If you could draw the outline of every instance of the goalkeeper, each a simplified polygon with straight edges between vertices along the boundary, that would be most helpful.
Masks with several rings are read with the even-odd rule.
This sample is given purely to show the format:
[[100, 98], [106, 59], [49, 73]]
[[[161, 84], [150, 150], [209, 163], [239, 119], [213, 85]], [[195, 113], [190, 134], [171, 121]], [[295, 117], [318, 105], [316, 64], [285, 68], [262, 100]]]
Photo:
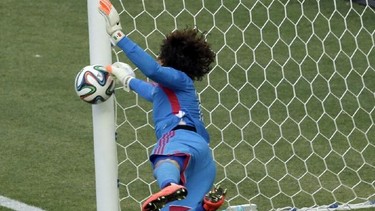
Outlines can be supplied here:
[[209, 145], [210, 139], [201, 118], [200, 105], [195, 87], [193, 82], [200, 80], [211, 70], [210, 65], [215, 59], [215, 54], [211, 49], [204, 36], [196, 29], [187, 28], [183, 30], [178, 30], [171, 33], [163, 40], [158, 58], [154, 59], [122, 32], [118, 13], [109, 0], [100, 0], [99, 10], [106, 20], [107, 26], [107, 31], [111, 38], [112, 43], [122, 49], [126, 55], [139, 69], [142, 73], [154, 82], [150, 83], [136, 78], [130, 66], [124, 63], [117, 62], [107, 67], [107, 71], [111, 73], [121, 81], [126, 91], [133, 90], [145, 99], [153, 104], [153, 118], [157, 142], [149, 158], [152, 164], [153, 173], [161, 190], [154, 194], [143, 203], [142, 210], [147, 211], [161, 210], [180, 211], [190, 210], [201, 211], [215, 211], [223, 204], [226, 191], [220, 188], [215, 188], [209, 192], [215, 180], [216, 168]]

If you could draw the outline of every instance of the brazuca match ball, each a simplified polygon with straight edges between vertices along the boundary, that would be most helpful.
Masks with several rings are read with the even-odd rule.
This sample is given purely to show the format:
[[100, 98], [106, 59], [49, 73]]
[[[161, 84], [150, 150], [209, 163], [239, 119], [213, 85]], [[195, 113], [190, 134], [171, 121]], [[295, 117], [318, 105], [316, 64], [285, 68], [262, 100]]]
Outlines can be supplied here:
[[106, 101], [114, 92], [115, 82], [112, 76], [106, 71], [104, 66], [100, 65], [91, 65], [85, 67], [79, 71], [75, 79], [75, 90], [78, 96], [84, 101], [91, 104], [97, 104]]

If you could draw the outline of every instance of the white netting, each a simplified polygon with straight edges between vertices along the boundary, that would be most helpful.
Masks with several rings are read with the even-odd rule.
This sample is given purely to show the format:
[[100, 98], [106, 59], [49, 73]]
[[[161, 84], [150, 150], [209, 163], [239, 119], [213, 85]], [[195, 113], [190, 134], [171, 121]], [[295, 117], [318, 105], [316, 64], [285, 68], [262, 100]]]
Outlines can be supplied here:
[[[375, 128], [374, 124], [375, 90], [375, 40], [375, 14], [372, 8], [353, 4], [349, 1], [340, 0], [330, 1], [308, 0], [232, 0], [228, 1], [168, 0], [132, 0], [122, 1], [111, 0], [121, 14], [121, 20], [125, 33], [152, 54], [156, 56], [163, 35], [175, 29], [194, 25], [208, 34], [208, 40], [217, 54], [217, 61], [213, 70], [204, 81], [196, 83], [203, 108], [205, 121], [212, 138], [212, 147], [218, 167], [217, 182], [228, 188], [227, 205], [251, 203], [257, 204], [259, 210], [270, 210], [285, 207], [310, 207], [334, 203], [361, 203], [375, 199]], [[155, 142], [151, 117], [151, 106], [133, 93], [128, 93], [118, 90], [116, 96], [120, 191], [122, 210], [138, 210], [141, 202], [157, 189], [147, 158]], [[116, 49], [113, 53], [119, 61], [128, 62], [125, 56]], [[137, 77], [145, 79], [137, 69]]]

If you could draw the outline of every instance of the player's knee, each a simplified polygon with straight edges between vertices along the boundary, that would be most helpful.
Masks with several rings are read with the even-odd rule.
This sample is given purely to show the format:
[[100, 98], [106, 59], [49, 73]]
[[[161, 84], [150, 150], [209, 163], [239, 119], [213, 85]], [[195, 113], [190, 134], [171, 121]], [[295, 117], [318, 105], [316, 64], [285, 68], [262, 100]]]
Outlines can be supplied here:
[[165, 162], [167, 162], [171, 163], [181, 170], [182, 168], [183, 170], [185, 159], [187, 158], [184, 156], [158, 156], [152, 161], [154, 169], [158, 167], [160, 165]]

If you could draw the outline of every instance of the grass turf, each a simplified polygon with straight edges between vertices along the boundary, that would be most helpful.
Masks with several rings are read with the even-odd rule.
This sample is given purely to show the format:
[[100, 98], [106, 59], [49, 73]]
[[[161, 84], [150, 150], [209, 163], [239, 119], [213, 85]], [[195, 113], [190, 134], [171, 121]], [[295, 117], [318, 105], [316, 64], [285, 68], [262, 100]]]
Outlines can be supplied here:
[[[205, 119], [212, 137], [215, 159], [219, 162], [217, 180], [229, 189], [228, 199], [230, 204], [240, 204], [250, 201], [258, 205], [259, 211], [293, 205], [292, 198], [297, 207], [331, 203], [337, 200], [347, 201], [353, 199], [355, 195], [365, 198], [374, 195], [375, 142], [374, 137], [374, 59], [374, 10], [355, 5], [353, 10], [346, 1], [329, 2], [299, 1], [284, 3], [286, 1], [244, 1], [237, 8], [238, 2], [225, 2], [225, 8], [217, 2], [205, 2], [206, 10], [201, 11], [201, 2], [186, 1], [186, 10], [181, 12], [183, 4], [172, 1], [164, 1], [170, 14], [165, 13], [161, 4], [151, 1], [145, 1], [147, 13], [143, 13], [143, 5], [134, 0], [126, 2], [128, 12], [121, 15], [124, 30], [135, 40], [149, 51], [156, 53], [162, 34], [174, 29], [174, 21], [179, 28], [193, 24], [193, 13], [198, 27], [208, 32], [208, 38], [218, 56], [218, 62], [209, 77], [197, 85], [201, 96]], [[48, 210], [96, 210], [91, 113], [91, 107], [78, 99], [74, 92], [73, 81], [78, 70], [89, 63], [86, 1], [1, 0], [0, 41], [0, 90], [2, 114], [0, 122], [0, 188], [0, 194]], [[156, 190], [149, 164], [145, 161], [154, 141], [152, 129], [146, 122], [151, 107], [143, 101], [137, 102], [133, 94], [118, 93], [118, 99], [125, 107], [129, 121], [125, 124], [137, 128], [137, 133], [127, 129], [123, 126], [119, 128], [119, 160], [132, 159], [119, 165], [120, 181], [125, 185], [120, 187], [122, 210], [139, 210], [139, 204], [149, 193], [149, 188]], [[129, 144], [136, 135], [141, 143]], [[154, 30], [154, 16], [157, 24], [158, 32]], [[127, 61], [125, 57], [119, 54], [120, 61]], [[130, 107], [136, 102], [140, 107]], [[119, 113], [119, 121], [125, 118]], [[119, 3], [114, 1], [115, 6], [120, 7]], [[335, 192], [336, 200], [330, 193]], [[316, 16], [319, 7], [321, 14]]]

